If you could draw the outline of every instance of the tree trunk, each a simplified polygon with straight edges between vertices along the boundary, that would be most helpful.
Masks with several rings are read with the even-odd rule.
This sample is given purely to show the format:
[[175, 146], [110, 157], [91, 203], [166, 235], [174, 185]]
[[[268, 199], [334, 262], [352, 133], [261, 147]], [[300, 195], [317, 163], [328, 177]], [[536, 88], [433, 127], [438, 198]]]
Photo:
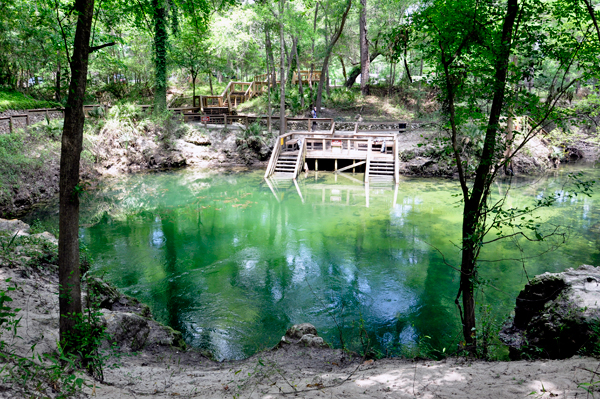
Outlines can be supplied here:
[[196, 80], [197, 74], [196, 72], [195, 74], [193, 69], [191, 70], [192, 80], [193, 94], [193, 98], [195, 97], [196, 93]]
[[94, 0], [75, 0], [75, 13], [78, 17], [74, 43], [73, 56], [71, 62], [71, 79], [65, 113], [61, 148], [59, 194], [60, 209], [59, 214], [59, 296], [60, 318], [60, 340], [66, 352], [72, 351], [78, 340], [75, 327], [82, 312], [79, 259], [79, 193], [81, 189], [79, 185], [80, 156], [82, 148], [84, 117], [83, 104], [85, 95], [90, 45], [91, 28], [94, 6]]
[[214, 95], [214, 93], [212, 81], [212, 71], [209, 71], [208, 76], [209, 74], [209, 83], [210, 87], [211, 95]]
[[313, 95], [313, 84], [312, 79], [314, 71], [315, 49], [315, 41], [314, 37], [316, 33], [317, 18], [319, 6], [318, 1], [315, 7], [314, 21], [313, 24], [312, 52], [312, 55], [309, 74], [308, 81], [310, 97], [311, 104], [314, 98]]
[[317, 111], [321, 110], [322, 97], [323, 87], [325, 83], [326, 76], [326, 72], [328, 69], [328, 65], [329, 61], [332, 51], [342, 32], [344, 28], [346, 20], [352, 4], [352, 0], [347, 0], [347, 6], [342, 16], [339, 28], [330, 42], [327, 47], [325, 57], [323, 63], [319, 84], [317, 91], [317, 95], [316, 102]]
[[288, 61], [287, 80], [287, 84], [290, 89], [293, 82], [293, 71], [292, 69], [293, 65], [293, 60], [295, 57], [297, 43], [298, 39], [297, 37], [293, 37], [292, 40], [292, 46], [291, 51], [289, 55]]
[[338, 55], [340, 63], [342, 67], [342, 71], [344, 79], [344, 82], [346, 82], [347, 78], [347, 74], [344, 62], [342, 57]]
[[57, 52], [58, 57], [57, 60], [56, 84], [55, 87], [55, 98], [57, 102], [61, 102], [61, 66], [60, 57], [61, 59], [59, 52]]
[[361, 92], [363, 96], [369, 95], [369, 75], [370, 65], [368, 41], [367, 32], [366, 11], [367, 7], [367, 0], [360, 0], [361, 4], [361, 8], [359, 24], [360, 36], [360, 48], [361, 70]]
[[[272, 113], [271, 92], [271, 88], [269, 84], [269, 79], [270, 67], [272, 66], [274, 71], [274, 65], [269, 61], [273, 59], [272, 58], [271, 44], [268, 31], [268, 27], [269, 26], [265, 25], [265, 44], [266, 42], [265, 49], [266, 53], [267, 75], [267, 89], [268, 123], [267, 121], [268, 127], [268, 131], [271, 135], [272, 129], [271, 119]], [[268, 56], [271, 54], [271, 57]]]
[[304, 93], [303, 86], [302, 77], [300, 73], [300, 62], [297, 47], [296, 45], [295, 49], [296, 63], [298, 74], [298, 78], [299, 92], [301, 104], [301, 109], [304, 109], [305, 105], [304, 100]]
[[491, 168], [495, 154], [499, 123], [504, 101], [513, 27], [519, 9], [517, 0], [508, 0], [507, 10], [504, 19], [502, 34], [494, 67], [495, 71], [495, 82], [493, 88], [493, 98], [482, 153], [475, 177], [470, 196], [465, 199], [463, 211], [462, 248], [462, 255], [460, 281], [460, 291], [462, 295], [463, 313], [463, 332], [466, 347], [471, 350], [476, 349], [476, 328], [474, 290], [477, 269], [476, 263], [483, 238], [482, 215], [488, 196], [491, 179]]
[[285, 0], [280, 0], [279, 15], [281, 19], [280, 24], [280, 90], [280, 126], [279, 130], [280, 134], [285, 134], [286, 127], [285, 112], [285, 91], [284, 60], [285, 43], [284, 38], [284, 23], [283, 19], [284, 15], [284, 6]]
[[409, 82], [412, 83], [412, 79], [407, 61], [407, 46], [405, 46], [404, 51], [404, 55], [403, 60], [404, 58], [404, 64], [407, 76]]
[[154, 50], [155, 80], [154, 109], [155, 113], [160, 113], [166, 110], [167, 71], [167, 43], [168, 39], [167, 26], [167, 14], [164, 0], [153, 0], [155, 33], [154, 34]]
[[[361, 75], [361, 69], [360, 65], [358, 65], [353, 67], [348, 76], [344, 85], [347, 88], [351, 88], [354, 84], [358, 76]], [[373, 62], [381, 53], [378, 51], [373, 52], [369, 57], [369, 64]]]
[[270, 85], [274, 90], [276, 87], [276, 70], [274, 62], [274, 58], [273, 54], [272, 43], [270, 37], [268, 25], [265, 29], [266, 40], [265, 44], [267, 55], [268, 60], [269, 60], [272, 70], [273, 71], [267, 71], [267, 73], [271, 72], [271, 85]]
[[396, 64], [393, 60], [390, 64], [390, 74], [388, 92], [388, 97], [391, 97], [393, 92], [393, 85], [395, 81], [395, 72]]

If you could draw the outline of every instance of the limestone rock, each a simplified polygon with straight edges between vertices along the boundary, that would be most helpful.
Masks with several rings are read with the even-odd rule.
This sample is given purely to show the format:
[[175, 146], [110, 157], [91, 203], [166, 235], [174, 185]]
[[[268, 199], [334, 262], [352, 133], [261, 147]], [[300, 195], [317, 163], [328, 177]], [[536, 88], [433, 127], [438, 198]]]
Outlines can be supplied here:
[[31, 235], [32, 238], [43, 240], [54, 245], [58, 245], [58, 240], [55, 236], [48, 232], [42, 232], [44, 233], [40, 233]]
[[308, 323], [303, 323], [301, 324], [294, 325], [287, 330], [286, 336], [292, 339], [301, 339], [303, 335], [310, 334], [316, 336], [318, 335], [316, 328], [312, 324]]
[[533, 357], [560, 359], [568, 358], [578, 353], [588, 354], [595, 350], [600, 343], [600, 267], [583, 265], [575, 270], [571, 268], [562, 273], [545, 273], [534, 278], [526, 285], [517, 298], [514, 318], [506, 323], [500, 334], [501, 340], [510, 347], [510, 358]]
[[194, 132], [184, 137], [184, 141], [199, 146], [206, 146], [211, 145], [211, 142], [209, 137], [196, 131], [194, 131]]
[[185, 350], [185, 344], [181, 333], [169, 327], [163, 325], [151, 319], [143, 317], [135, 313], [121, 312], [115, 312], [108, 310], [102, 310], [103, 318], [106, 327], [106, 331], [111, 338], [110, 344], [118, 346], [122, 352], [128, 352], [135, 351], [154, 346], [167, 346]]
[[283, 336], [278, 346], [279, 347], [285, 344], [297, 344], [308, 347], [322, 347], [327, 348], [328, 346], [318, 334], [316, 329], [311, 323], [303, 323], [292, 326], [288, 329], [285, 336]]
[[8, 220], [6, 219], [0, 219], [0, 231], [8, 233], [8, 234], [13, 235], [19, 231], [19, 235], [27, 235], [29, 232], [30, 226], [23, 222], [17, 219]]
[[[113, 286], [109, 283], [99, 278], [93, 277], [86, 279], [88, 291], [91, 293], [92, 299], [100, 308], [115, 311], [134, 313], [143, 317], [151, 317], [150, 308], [136, 299], [122, 294]], [[87, 306], [90, 306], [89, 301], [90, 298], [86, 298], [86, 302]]]

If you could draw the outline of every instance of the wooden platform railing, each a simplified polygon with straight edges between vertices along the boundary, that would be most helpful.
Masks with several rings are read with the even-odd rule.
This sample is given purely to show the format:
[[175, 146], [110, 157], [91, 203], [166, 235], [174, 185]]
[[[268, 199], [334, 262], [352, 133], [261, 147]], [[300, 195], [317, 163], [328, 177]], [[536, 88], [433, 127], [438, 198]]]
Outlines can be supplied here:
[[311, 83], [315, 83], [319, 81], [321, 76], [321, 71], [319, 70], [313, 70], [312, 74], [312, 76], [310, 70], [302, 70], [300, 71], [295, 71], [292, 78], [292, 83], [294, 84], [298, 84], [299, 82], [299, 78], [298, 76], [299, 74], [303, 84], [308, 84], [310, 78]]

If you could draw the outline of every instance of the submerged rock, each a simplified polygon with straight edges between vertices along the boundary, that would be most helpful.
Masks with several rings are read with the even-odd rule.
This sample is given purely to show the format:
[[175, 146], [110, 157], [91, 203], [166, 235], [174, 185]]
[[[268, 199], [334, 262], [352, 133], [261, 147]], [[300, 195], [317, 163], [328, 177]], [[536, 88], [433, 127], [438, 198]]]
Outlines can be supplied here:
[[283, 336], [278, 346], [279, 347], [285, 344], [297, 344], [308, 347], [320, 347], [327, 348], [329, 347], [318, 334], [316, 329], [311, 323], [304, 323], [300, 324], [294, 325], [288, 329], [285, 336]]
[[526, 285], [517, 298], [514, 318], [506, 323], [500, 334], [500, 339], [509, 346], [511, 358], [536, 357], [556, 359], [568, 358], [576, 354], [594, 354], [600, 350], [600, 267], [584, 265], [575, 270], [571, 268], [561, 273], [545, 273], [534, 278]]

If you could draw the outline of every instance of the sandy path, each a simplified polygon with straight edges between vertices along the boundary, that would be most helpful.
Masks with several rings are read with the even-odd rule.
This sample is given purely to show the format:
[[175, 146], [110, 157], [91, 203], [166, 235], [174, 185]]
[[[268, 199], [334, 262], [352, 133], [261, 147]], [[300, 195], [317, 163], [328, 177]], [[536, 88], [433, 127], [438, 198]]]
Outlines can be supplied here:
[[591, 358], [574, 358], [562, 361], [470, 362], [459, 359], [449, 359], [441, 362], [388, 359], [361, 366], [336, 367], [331, 371], [298, 367], [292, 362], [282, 363], [276, 354], [267, 354], [261, 358], [264, 366], [258, 365], [256, 357], [237, 363], [214, 364], [210, 367], [183, 366], [174, 364], [159, 366], [140, 366], [130, 365], [107, 373], [107, 381], [112, 382], [112, 386], [99, 385], [96, 389], [96, 396], [100, 398], [134, 398], [150, 395], [159, 398], [183, 397], [190, 398], [264, 398], [289, 397], [314, 398], [522, 398], [586, 398], [589, 394], [577, 384], [590, 382], [591, 373], [584, 369], [596, 370], [599, 361]]

